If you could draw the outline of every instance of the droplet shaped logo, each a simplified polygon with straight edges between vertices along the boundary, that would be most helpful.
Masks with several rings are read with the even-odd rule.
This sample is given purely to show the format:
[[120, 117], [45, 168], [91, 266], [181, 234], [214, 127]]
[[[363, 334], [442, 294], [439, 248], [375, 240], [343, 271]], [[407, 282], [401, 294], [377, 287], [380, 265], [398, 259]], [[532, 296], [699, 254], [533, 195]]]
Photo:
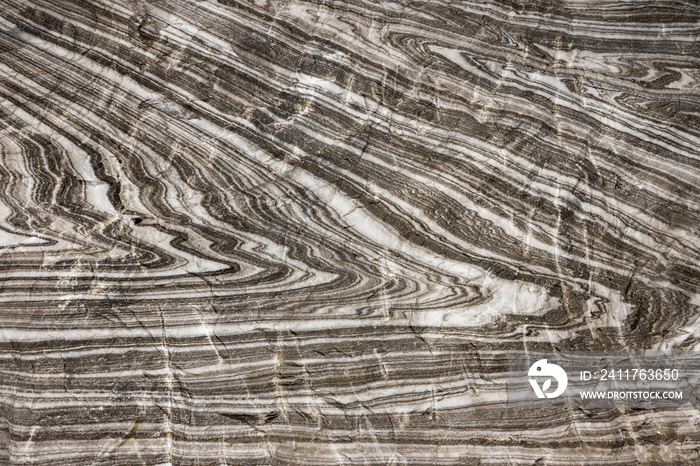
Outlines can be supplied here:
[[[528, 372], [529, 381], [535, 393], [538, 398], [556, 398], [563, 394], [566, 389], [568, 382], [568, 378], [565, 371], [558, 365], [547, 362], [547, 359], [541, 359], [532, 364]], [[548, 392], [551, 386], [552, 379], [556, 380], [557, 384], [556, 390], [552, 392]], [[541, 388], [536, 378], [543, 379], [546, 377]]]

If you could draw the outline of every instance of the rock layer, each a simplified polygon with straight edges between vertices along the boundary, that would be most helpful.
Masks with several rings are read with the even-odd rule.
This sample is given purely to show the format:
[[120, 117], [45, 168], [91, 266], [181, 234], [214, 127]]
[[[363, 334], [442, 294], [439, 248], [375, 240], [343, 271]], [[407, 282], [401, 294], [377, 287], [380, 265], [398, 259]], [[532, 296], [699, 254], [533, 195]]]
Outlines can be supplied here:
[[698, 412], [694, 409], [586, 411], [505, 407], [506, 351], [699, 349], [700, 260], [700, 7], [695, 1], [353, 1], [4, 0], [0, 20], [0, 462], [4, 464], [640, 464], [684, 464], [698, 460]]

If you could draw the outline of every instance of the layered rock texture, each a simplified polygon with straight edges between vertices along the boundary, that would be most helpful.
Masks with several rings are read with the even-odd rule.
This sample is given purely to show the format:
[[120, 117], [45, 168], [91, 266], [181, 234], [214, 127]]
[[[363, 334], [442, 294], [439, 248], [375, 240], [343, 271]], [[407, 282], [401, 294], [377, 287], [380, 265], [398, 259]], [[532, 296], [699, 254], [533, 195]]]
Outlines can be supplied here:
[[0, 12], [0, 464], [64, 465], [599, 464], [700, 464], [700, 414], [696, 408], [591, 410], [505, 405], [506, 352], [664, 349], [687, 352], [700, 350], [700, 6], [695, 0], [253, 1], [221, 0], [2, 0]]

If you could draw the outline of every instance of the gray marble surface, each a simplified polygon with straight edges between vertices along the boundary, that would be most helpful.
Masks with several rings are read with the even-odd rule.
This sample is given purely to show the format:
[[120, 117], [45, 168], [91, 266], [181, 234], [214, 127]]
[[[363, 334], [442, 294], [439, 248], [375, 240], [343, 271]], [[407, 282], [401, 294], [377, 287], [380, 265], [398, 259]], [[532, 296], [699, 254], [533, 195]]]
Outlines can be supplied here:
[[700, 416], [695, 406], [640, 409], [507, 406], [507, 352], [668, 350], [690, 354], [700, 349], [700, 5], [694, 0], [277, 1], [271, 0], [1, 0], [0, 5], [0, 464], [65, 465], [415, 465], [573, 465], [700, 464]]

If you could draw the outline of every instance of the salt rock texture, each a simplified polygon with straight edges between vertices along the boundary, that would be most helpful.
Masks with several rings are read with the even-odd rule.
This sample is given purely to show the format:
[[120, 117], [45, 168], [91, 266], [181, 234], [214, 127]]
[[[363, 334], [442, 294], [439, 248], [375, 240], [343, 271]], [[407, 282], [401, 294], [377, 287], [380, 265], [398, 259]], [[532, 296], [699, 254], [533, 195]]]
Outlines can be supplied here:
[[463, 0], [371, 1], [279, 0], [1, 0], [0, 21], [0, 464], [35, 465], [370, 465], [503, 464], [570, 465], [700, 464], [700, 414], [695, 407], [633, 410], [516, 407], [506, 404], [507, 352], [564, 351], [700, 350], [700, 4], [694, 0]]

